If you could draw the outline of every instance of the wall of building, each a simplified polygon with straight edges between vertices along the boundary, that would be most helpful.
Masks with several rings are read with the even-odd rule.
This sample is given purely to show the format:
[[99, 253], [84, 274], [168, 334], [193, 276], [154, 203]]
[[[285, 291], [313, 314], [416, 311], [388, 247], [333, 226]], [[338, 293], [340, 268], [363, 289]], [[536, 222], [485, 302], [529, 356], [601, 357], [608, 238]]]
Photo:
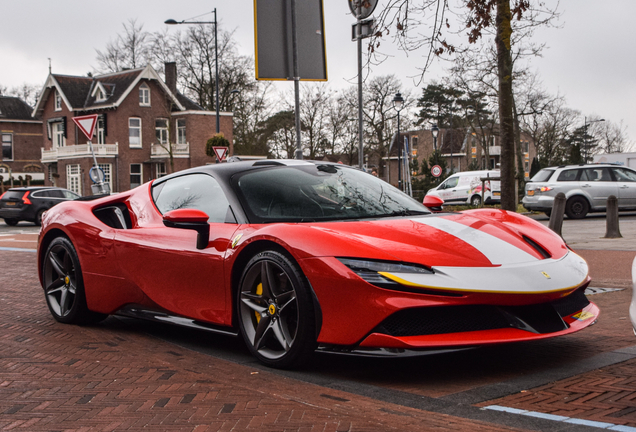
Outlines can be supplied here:
[[[13, 160], [3, 160], [1, 150], [0, 153], [0, 166], [6, 169], [10, 168], [13, 173], [24, 173], [43, 172], [44, 168], [40, 161], [41, 156], [42, 136], [42, 127], [40, 122], [33, 121], [23, 122], [9, 122], [0, 120], [0, 133], [12, 134], [13, 148]], [[9, 178], [5, 174], [4, 178]]]

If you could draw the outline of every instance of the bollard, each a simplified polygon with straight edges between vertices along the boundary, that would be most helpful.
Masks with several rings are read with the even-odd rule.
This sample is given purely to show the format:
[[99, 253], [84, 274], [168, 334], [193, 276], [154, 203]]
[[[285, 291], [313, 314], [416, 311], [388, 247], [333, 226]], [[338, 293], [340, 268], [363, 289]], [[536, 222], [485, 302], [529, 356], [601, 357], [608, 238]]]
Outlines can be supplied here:
[[610, 195], [607, 200], [606, 217], [606, 233], [604, 238], [622, 238], [619, 228], [618, 201], [616, 196]]
[[550, 217], [549, 224], [549, 228], [560, 236], [562, 237], [562, 230], [563, 220], [565, 209], [566, 199], [564, 193], [560, 192], [555, 197]]

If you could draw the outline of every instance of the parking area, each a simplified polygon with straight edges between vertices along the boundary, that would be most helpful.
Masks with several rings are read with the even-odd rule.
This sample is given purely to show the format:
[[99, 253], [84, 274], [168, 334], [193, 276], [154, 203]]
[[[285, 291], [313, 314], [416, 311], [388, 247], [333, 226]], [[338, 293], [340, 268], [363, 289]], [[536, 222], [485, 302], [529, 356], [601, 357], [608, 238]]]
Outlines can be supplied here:
[[622, 240], [602, 240], [604, 219], [598, 218], [564, 222], [564, 239], [589, 262], [593, 283], [589, 298], [602, 308], [598, 324], [578, 333], [553, 339], [411, 358], [377, 359], [318, 354], [300, 371], [274, 371], [257, 364], [239, 339], [113, 316], [97, 326], [81, 327], [59, 324], [49, 315], [37, 277], [35, 255], [38, 227], [24, 223], [12, 228], [0, 224], [0, 262], [3, 270], [0, 275], [0, 430], [194, 430], [341, 431], [426, 430], [636, 430], [636, 342], [626, 313], [631, 295], [631, 263], [636, 255], [636, 218], [621, 220]]

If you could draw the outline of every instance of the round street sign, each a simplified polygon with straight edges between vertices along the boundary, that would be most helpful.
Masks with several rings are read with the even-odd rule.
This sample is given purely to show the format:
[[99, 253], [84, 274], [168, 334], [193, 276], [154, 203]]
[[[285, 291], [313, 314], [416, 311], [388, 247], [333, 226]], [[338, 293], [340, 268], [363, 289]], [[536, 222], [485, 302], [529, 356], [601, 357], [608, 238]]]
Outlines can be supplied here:
[[105, 179], [105, 174], [103, 170], [101, 168], [93, 166], [90, 170], [89, 172], [89, 176], [93, 183], [103, 183]]
[[434, 177], [439, 177], [442, 173], [442, 168], [438, 165], [436, 165], [431, 168], [431, 172]]
[[[349, 7], [353, 16], [361, 20], [369, 17], [373, 12], [376, 6], [377, 6], [378, 0], [348, 0]], [[357, 16], [357, 12], [358, 6], [361, 6], [361, 13], [360, 17]]]

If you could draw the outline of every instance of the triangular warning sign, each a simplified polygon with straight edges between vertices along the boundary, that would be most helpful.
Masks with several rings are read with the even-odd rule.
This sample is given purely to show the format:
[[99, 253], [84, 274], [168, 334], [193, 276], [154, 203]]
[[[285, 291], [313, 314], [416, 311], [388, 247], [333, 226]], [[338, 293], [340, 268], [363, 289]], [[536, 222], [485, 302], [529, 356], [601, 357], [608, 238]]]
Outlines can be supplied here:
[[227, 155], [228, 151], [228, 147], [215, 146], [213, 149], [215, 153], [217, 158], [220, 162], [224, 161]]
[[90, 115], [75, 117], [71, 118], [78, 127], [86, 136], [90, 140], [92, 139], [97, 121], [98, 115], [94, 114], [95, 115]]

